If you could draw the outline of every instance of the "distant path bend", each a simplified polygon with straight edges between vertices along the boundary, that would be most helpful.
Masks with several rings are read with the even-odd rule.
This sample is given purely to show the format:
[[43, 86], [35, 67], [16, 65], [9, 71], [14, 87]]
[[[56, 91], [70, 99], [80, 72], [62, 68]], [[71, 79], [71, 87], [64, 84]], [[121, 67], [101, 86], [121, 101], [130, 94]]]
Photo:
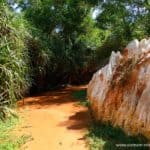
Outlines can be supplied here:
[[26, 98], [24, 99], [25, 103], [24, 105], [20, 100], [19, 105], [19, 110], [25, 119], [24, 127], [22, 127], [22, 131], [19, 132], [21, 132], [29, 134], [30, 133], [32, 135], [33, 139], [32, 141], [26, 143], [24, 146], [26, 150], [87, 150], [88, 148], [86, 145], [85, 135], [87, 131], [87, 129], [90, 123], [91, 122], [89, 113], [87, 108], [82, 106], [77, 105], [77, 101], [76, 99], [72, 97], [72, 92], [86, 88], [86, 86], [80, 86], [76, 87], [74, 86], [72, 87], [68, 87], [64, 89], [60, 90], [47, 92], [37, 96]]

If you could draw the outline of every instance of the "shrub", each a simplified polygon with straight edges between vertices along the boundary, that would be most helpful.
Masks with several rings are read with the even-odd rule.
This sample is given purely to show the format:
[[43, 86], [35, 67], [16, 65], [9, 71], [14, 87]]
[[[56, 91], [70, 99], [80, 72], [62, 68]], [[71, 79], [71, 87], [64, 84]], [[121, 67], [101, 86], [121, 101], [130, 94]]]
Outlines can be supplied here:
[[24, 43], [24, 39], [27, 33], [27, 32], [24, 25], [25, 23], [21, 16], [15, 15], [8, 7], [4, 2], [0, 2], [0, 54], [0, 84], [1, 82], [0, 89], [0, 102], [1, 112], [5, 106], [14, 106], [16, 100], [26, 93], [30, 85], [29, 68], [28, 57], [28, 53]]

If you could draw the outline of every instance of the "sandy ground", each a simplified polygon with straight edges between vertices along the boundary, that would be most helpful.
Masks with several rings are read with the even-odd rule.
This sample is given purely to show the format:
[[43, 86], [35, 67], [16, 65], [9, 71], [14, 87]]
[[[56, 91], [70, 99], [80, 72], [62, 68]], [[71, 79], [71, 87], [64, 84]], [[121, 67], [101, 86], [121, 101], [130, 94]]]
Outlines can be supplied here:
[[43, 93], [37, 96], [26, 98], [24, 100], [24, 105], [22, 101], [18, 102], [19, 108], [19, 112], [24, 118], [24, 122], [19, 132], [31, 135], [33, 139], [25, 144], [22, 149], [29, 150], [87, 150], [88, 148], [86, 141], [85, 136], [87, 132], [87, 129], [91, 121], [89, 113], [87, 108], [82, 106], [77, 105], [77, 100], [73, 98], [71, 94], [73, 91], [80, 90], [87, 87], [83, 86], [77, 87], [69, 87], [58, 91], [54, 91]]

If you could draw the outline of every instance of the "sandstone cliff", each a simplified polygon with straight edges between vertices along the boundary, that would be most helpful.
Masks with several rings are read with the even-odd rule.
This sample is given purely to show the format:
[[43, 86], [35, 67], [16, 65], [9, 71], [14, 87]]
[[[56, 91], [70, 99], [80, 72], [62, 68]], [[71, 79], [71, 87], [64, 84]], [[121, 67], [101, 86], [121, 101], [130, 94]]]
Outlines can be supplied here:
[[142, 134], [146, 136], [146, 137], [150, 137], [150, 39], [144, 39], [140, 41], [136, 40], [129, 43], [124, 50], [122, 54], [113, 52], [112, 53], [108, 64], [100, 70], [95, 73], [93, 77], [88, 86], [88, 97], [90, 101], [93, 114], [94, 117], [97, 121], [110, 122], [115, 126], [118, 126], [124, 129], [127, 133], [132, 134]]

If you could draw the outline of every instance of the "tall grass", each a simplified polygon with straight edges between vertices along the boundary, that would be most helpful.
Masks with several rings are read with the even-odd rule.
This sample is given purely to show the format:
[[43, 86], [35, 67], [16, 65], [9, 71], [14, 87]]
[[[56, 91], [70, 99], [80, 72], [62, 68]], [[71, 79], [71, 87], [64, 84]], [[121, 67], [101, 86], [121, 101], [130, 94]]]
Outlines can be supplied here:
[[15, 103], [17, 99], [21, 97], [27, 90], [30, 85], [29, 68], [28, 57], [28, 53], [24, 43], [24, 39], [27, 33], [25, 28], [24, 25], [24, 21], [21, 17], [14, 14], [2, 0], [0, 3], [0, 110], [1, 116], [5, 117], [4, 109], [8, 106], [14, 106]]

